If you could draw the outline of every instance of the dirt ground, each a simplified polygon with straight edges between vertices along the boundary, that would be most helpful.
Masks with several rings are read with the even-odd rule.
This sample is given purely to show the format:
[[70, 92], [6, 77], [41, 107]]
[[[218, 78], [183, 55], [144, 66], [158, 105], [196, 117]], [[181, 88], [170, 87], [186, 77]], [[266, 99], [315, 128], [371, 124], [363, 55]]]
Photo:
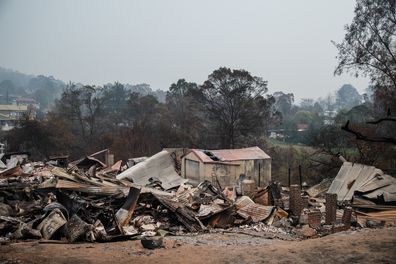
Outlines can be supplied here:
[[20, 242], [0, 246], [0, 264], [13, 263], [155, 263], [267, 263], [390, 263], [396, 263], [396, 226], [380, 229], [366, 229], [342, 232], [324, 237], [299, 241], [289, 241], [257, 237], [243, 234], [204, 234], [191, 237], [165, 237], [164, 248], [153, 250], [144, 249], [139, 241], [129, 241], [108, 243], [58, 244], [53, 244], [33, 242]]

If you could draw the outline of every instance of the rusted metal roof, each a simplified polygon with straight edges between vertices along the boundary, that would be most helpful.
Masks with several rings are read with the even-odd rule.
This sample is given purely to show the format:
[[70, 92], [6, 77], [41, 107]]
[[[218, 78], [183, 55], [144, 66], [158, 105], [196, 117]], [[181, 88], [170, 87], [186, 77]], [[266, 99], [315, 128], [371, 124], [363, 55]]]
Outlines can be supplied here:
[[238, 198], [235, 204], [236, 206], [238, 216], [239, 215], [246, 219], [251, 218], [253, 222], [259, 222], [264, 220], [271, 216], [272, 212], [274, 211], [274, 207], [272, 206], [266, 206], [258, 204], [257, 204], [247, 196], [243, 196], [239, 198]]
[[[210, 150], [192, 149], [192, 152], [203, 162], [230, 162], [244, 160], [253, 160], [270, 159], [270, 156], [266, 154], [263, 150], [256, 146], [254, 147], [238, 149], [232, 149]], [[212, 158], [207, 154], [213, 154]]]

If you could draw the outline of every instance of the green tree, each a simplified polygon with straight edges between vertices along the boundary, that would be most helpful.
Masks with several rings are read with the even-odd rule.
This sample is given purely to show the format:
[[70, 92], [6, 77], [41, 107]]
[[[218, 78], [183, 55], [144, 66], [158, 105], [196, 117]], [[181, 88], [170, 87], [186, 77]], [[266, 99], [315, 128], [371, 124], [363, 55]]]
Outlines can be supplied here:
[[214, 71], [203, 84], [199, 88], [197, 97], [202, 104], [203, 110], [209, 122], [208, 127], [212, 137], [212, 142], [220, 142], [220, 147], [229, 148], [237, 147], [241, 143], [239, 140], [242, 136], [246, 136], [250, 134], [258, 134], [264, 131], [270, 122], [271, 116], [272, 106], [275, 101], [272, 96], [265, 98], [264, 95], [267, 91], [267, 82], [261, 78], [253, 76], [248, 72], [244, 70], [233, 70], [223, 67]]
[[359, 105], [362, 101], [362, 96], [357, 92], [356, 88], [349, 84], [345, 84], [337, 91], [336, 96], [336, 102], [337, 106], [341, 109], [346, 109], [348, 110], [355, 106]]
[[197, 141], [200, 121], [199, 115], [197, 106], [192, 95], [194, 91], [198, 89], [198, 85], [195, 83], [186, 82], [185, 79], [179, 79], [177, 82], [172, 84], [169, 89], [166, 96], [166, 103], [170, 113], [171, 117], [172, 124], [180, 138], [182, 146], [192, 146]]
[[127, 90], [121, 83], [116, 82], [112, 85], [106, 85], [103, 90], [103, 94], [101, 95], [102, 99], [103, 108], [103, 112], [106, 113], [106, 116], [110, 124], [114, 124], [115, 125], [123, 123], [127, 118], [125, 117], [125, 113], [127, 106], [127, 102], [130, 93]]
[[52, 76], [48, 77], [41, 75], [31, 78], [28, 84], [27, 89], [40, 105], [40, 110], [44, 111], [51, 107], [55, 100], [60, 97], [63, 90], [64, 86], [63, 82], [54, 79]]
[[294, 95], [295, 94], [291, 93], [286, 94], [280, 91], [274, 93], [273, 96], [275, 99], [275, 107], [283, 116], [287, 116], [290, 115], [293, 107], [294, 99]]

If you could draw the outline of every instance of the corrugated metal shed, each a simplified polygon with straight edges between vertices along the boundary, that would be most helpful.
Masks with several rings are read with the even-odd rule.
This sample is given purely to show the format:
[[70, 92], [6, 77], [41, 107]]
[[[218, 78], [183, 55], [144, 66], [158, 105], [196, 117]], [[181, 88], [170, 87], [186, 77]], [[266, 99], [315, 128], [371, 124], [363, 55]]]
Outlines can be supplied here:
[[254, 147], [238, 149], [232, 149], [210, 150], [192, 149], [192, 150], [202, 162], [213, 162], [217, 160], [214, 160], [208, 155], [205, 153], [211, 153], [217, 158], [219, 162], [230, 162], [244, 160], [257, 160], [270, 159], [270, 156], [266, 154], [263, 150], [256, 146]]

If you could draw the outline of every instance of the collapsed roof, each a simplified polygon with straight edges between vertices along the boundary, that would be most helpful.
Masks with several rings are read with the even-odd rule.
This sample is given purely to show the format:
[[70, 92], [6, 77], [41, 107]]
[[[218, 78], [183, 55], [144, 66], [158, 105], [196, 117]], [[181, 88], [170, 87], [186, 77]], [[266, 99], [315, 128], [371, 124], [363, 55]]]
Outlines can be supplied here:
[[175, 170], [169, 151], [164, 150], [160, 152], [141, 162], [119, 174], [116, 178], [120, 180], [123, 179], [128, 179], [139, 185], [145, 186], [155, 181], [160, 181], [162, 187], [166, 190], [179, 186], [187, 180], [180, 177]]
[[336, 177], [329, 188], [328, 193], [332, 193], [337, 194], [337, 200], [341, 203], [351, 201], [355, 193], [360, 195], [365, 198], [372, 199], [380, 199], [385, 202], [396, 202], [396, 178], [386, 174], [381, 170], [371, 166], [356, 163], [344, 162]]
[[237, 149], [230, 149], [212, 150], [192, 149], [192, 152], [195, 153], [198, 158], [203, 162], [212, 162], [217, 161], [224, 162], [228, 162], [244, 160], [255, 160], [270, 159], [272, 158], [268, 155], [261, 149], [256, 146], [254, 147], [245, 148]]

